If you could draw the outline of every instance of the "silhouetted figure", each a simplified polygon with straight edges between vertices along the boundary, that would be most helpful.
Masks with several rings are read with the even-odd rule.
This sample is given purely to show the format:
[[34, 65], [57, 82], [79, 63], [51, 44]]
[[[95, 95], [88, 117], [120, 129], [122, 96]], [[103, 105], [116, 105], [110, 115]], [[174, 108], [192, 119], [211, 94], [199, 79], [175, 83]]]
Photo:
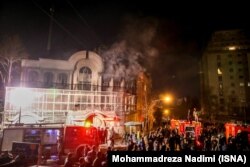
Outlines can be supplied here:
[[7, 163], [0, 165], [0, 167], [27, 167], [27, 163], [24, 153], [19, 153], [13, 160], [8, 163]]
[[9, 163], [13, 158], [13, 157], [8, 151], [4, 151], [0, 156], [0, 165], [3, 164]]

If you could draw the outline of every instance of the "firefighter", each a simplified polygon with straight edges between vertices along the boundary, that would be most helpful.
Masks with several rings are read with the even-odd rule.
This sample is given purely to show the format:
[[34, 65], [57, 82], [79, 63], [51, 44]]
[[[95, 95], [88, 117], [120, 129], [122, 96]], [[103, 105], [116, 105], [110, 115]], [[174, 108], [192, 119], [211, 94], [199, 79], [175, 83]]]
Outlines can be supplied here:
[[198, 111], [197, 113], [196, 108], [194, 108], [193, 112], [193, 116], [195, 121], [198, 122]]
[[229, 134], [228, 143], [228, 150], [226, 151], [236, 151], [236, 147], [235, 138], [231, 135], [233, 134]]
[[243, 151], [242, 142], [243, 144], [242, 134], [241, 136], [242, 133], [240, 129], [239, 131], [238, 129], [237, 134], [235, 138], [235, 142], [237, 151]]

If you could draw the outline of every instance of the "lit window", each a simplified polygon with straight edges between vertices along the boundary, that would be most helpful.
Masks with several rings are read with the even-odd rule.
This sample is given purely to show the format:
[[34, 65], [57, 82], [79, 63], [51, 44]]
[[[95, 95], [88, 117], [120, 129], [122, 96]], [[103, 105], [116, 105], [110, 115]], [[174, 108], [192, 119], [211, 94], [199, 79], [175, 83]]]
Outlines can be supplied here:
[[236, 50], [236, 47], [234, 46], [230, 46], [228, 49], [231, 51]]
[[217, 71], [218, 75], [222, 75], [222, 73], [221, 69], [218, 68]]
[[250, 82], [248, 82], [248, 87], [250, 87]]

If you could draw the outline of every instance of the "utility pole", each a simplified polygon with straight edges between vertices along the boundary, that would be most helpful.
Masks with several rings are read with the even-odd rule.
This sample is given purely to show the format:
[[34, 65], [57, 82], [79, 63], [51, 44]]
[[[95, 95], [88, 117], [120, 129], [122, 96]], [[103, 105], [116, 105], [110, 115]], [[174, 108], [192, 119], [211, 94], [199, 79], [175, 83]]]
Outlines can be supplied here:
[[50, 20], [49, 31], [48, 35], [47, 50], [50, 55], [51, 47], [52, 33], [53, 26], [54, 14], [54, 5], [52, 5], [52, 7], [50, 9]]

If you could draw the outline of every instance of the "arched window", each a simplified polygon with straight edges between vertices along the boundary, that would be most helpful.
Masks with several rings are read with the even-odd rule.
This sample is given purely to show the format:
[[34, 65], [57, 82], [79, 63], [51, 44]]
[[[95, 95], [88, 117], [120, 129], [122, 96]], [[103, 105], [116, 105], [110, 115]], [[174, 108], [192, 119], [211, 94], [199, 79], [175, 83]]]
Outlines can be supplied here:
[[87, 81], [91, 80], [92, 76], [92, 72], [90, 68], [86, 67], [82, 67], [79, 71], [79, 73], [82, 79], [82, 81]]
[[80, 68], [79, 72], [78, 83], [78, 89], [81, 90], [91, 90], [91, 85], [92, 73], [91, 69], [85, 66], [81, 68]]
[[52, 72], [46, 72], [44, 75], [44, 86], [47, 87], [53, 87], [53, 82], [54, 76]]

